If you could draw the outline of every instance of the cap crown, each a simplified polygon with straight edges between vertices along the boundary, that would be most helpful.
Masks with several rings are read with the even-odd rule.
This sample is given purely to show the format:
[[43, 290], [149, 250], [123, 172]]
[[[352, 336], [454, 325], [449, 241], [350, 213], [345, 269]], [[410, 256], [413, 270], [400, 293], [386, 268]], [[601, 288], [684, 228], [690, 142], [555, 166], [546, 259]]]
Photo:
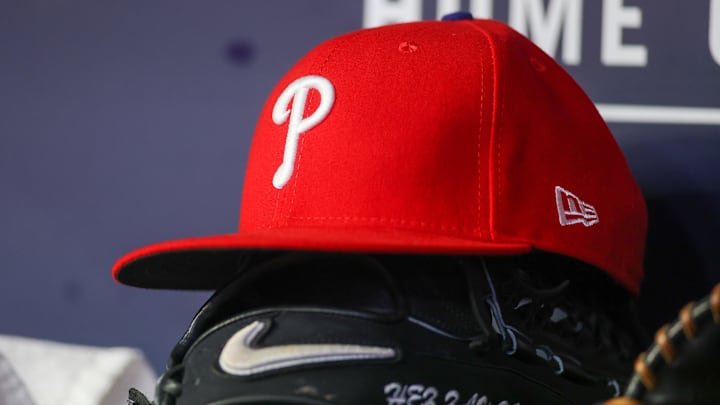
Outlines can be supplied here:
[[646, 216], [642, 195], [613, 136], [584, 92], [555, 61], [517, 32], [502, 23], [488, 20], [408, 23], [362, 30], [323, 43], [299, 61], [284, 77], [270, 95], [260, 115], [249, 156], [238, 233], [302, 228], [339, 236], [349, 231], [381, 232], [390, 240], [394, 232], [418, 234], [418, 239], [398, 236], [403, 241], [371, 247], [375, 250], [448, 252], [459, 251], [481, 254], [502, 254], [504, 245], [525, 246], [575, 257], [604, 269], [631, 290], [637, 290], [641, 278]]

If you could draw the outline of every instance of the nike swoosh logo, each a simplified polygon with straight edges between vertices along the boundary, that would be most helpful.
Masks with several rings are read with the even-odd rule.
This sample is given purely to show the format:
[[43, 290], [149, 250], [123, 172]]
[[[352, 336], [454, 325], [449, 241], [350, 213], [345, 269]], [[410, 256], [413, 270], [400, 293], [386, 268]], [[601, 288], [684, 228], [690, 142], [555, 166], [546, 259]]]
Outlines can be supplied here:
[[271, 346], [260, 348], [252, 347], [252, 344], [259, 334], [270, 326], [270, 321], [254, 321], [237, 332], [227, 341], [220, 354], [219, 363], [223, 371], [232, 375], [247, 376], [293, 367], [321, 363], [367, 360], [392, 359], [396, 357], [396, 351], [392, 348], [373, 346], [367, 346], [344, 344], [298, 344]]

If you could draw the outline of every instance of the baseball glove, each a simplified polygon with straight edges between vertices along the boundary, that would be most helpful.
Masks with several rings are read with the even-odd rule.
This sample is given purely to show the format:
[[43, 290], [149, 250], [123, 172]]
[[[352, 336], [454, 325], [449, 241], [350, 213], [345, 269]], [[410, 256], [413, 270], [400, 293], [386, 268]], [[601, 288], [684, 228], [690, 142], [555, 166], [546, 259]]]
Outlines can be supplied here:
[[[317, 254], [291, 254], [248, 266], [204, 305], [173, 352], [168, 366], [157, 387], [157, 402], [162, 405], [204, 404], [285, 405], [435, 405], [590, 404], [618, 394], [631, 370], [633, 357], [648, 343], [635, 344], [631, 330], [637, 323], [621, 321], [629, 312], [623, 304], [619, 287], [603, 284], [602, 273], [565, 259], [536, 255], [514, 258]], [[136, 390], [131, 391], [129, 404], [146, 405], [151, 403]]]
[[607, 401], [603, 405], [651, 405], [720, 404], [720, 284], [717, 284], [709, 295], [696, 302], [691, 302], [683, 307], [675, 321], [660, 328], [655, 335], [655, 341], [648, 349], [637, 357], [634, 366], [634, 373], [625, 390], [624, 396]]

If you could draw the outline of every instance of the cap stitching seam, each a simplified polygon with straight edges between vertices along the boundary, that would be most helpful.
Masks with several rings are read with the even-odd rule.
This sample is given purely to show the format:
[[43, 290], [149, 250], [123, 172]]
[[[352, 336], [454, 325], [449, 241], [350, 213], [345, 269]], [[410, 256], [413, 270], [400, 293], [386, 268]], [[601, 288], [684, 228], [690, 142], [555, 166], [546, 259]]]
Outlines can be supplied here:
[[[295, 198], [296, 194], [297, 185], [303, 153], [305, 137], [303, 135], [300, 139], [300, 147], [298, 151], [298, 155], [296, 161], [296, 169], [295, 167], [296, 174], [294, 177], [293, 182], [291, 198], [290, 203], [288, 207], [288, 213], [292, 212], [294, 205]], [[314, 93], [312, 94], [308, 100], [308, 105], [312, 105]], [[287, 223], [290, 216], [291, 215], [287, 215], [285, 222]]]
[[[500, 118], [503, 116], [506, 97], [501, 97], [502, 99], [493, 124], [493, 133], [497, 140], [497, 153], [495, 163], [496, 170], [494, 178], [490, 179], [498, 190], [497, 195], [497, 206], [502, 207], [501, 201], [503, 197], [503, 186], [500, 180], [502, 168], [501, 162], [503, 149], [502, 146], [503, 144], [501, 140], [503, 132], [498, 127], [502, 125], [503, 120]], [[491, 238], [495, 239], [496, 234], [494, 219], [490, 231]], [[497, 60], [495, 52], [493, 52], [493, 62], [497, 67]], [[499, 95], [500, 91], [496, 88], [500, 85], [496, 82], [494, 92]]]
[[480, 100], [480, 125], [478, 125], [478, 129], [476, 146], [477, 152], [477, 198], [475, 202], [476, 228], [481, 230], [481, 222], [480, 203], [482, 196], [480, 181], [482, 174], [481, 169], [482, 155], [482, 150], [481, 146], [484, 118], [485, 94], [485, 64], [481, 62], [480, 67], [481, 65], [480, 79], [481, 83]]
[[[496, 185], [492, 178], [498, 178], [499, 174], [493, 177], [494, 171], [492, 170], [493, 164], [493, 160], [489, 158], [487, 164], [488, 176], [487, 197], [488, 227], [488, 233], [491, 239], [495, 239], [494, 223], [495, 213], [495, 205], [493, 199], [494, 194], [492, 191]], [[478, 138], [477, 142], [478, 152], [477, 158], [478, 182], [477, 186], [478, 190], [476, 205], [477, 219], [478, 228], [480, 229], [480, 202], [483, 190], [480, 184], [480, 180], [482, 173], [482, 162], [480, 145], [482, 141], [482, 129], [484, 126], [481, 119], [481, 124], [478, 128]], [[493, 137], [498, 136], [496, 129], [496, 122], [492, 122], [493, 118], [497, 121], [504, 107], [504, 98], [500, 110], [496, 115], [495, 105], [493, 102], [493, 114], [491, 114], [491, 137], [488, 148], [488, 156], [492, 156], [492, 145], [498, 144], [496, 157], [499, 161], [500, 153], [500, 142], [493, 142]], [[491, 60], [496, 73], [497, 69], [497, 62], [496, 53], [490, 36], [487, 32], [471, 22], [467, 22], [471, 27], [482, 34], [486, 38], [487, 45], [491, 52]], [[481, 106], [484, 106], [485, 76], [485, 65], [481, 62]], [[497, 94], [497, 83], [494, 83], [493, 93]], [[498, 184], [498, 200], [502, 191]], [[481, 118], [483, 111], [481, 108]], [[498, 172], [499, 167], [495, 167]]]
[[479, 229], [472, 227], [432, 223], [425, 222], [420, 220], [411, 220], [382, 217], [347, 216], [295, 216], [288, 219], [301, 220], [318, 220], [322, 221], [333, 220], [340, 220], [345, 222], [354, 221], [363, 221], [381, 223], [386, 223], [416, 226], [423, 228], [463, 231], [472, 233], [476, 233]]
[[[502, 187], [501, 182], [496, 180], [500, 177], [501, 166], [499, 163], [502, 152], [502, 146], [501, 137], [502, 131], [498, 131], [497, 126], [501, 123], [500, 116], [504, 108], [504, 97], [498, 110], [497, 96], [493, 98], [492, 110], [492, 116], [489, 145], [488, 156], [491, 157], [493, 153], [493, 147], [495, 147], [495, 159], [490, 158], [487, 163], [488, 167], [488, 185], [489, 193], [488, 203], [489, 207], [488, 224], [490, 239], [496, 239], [495, 222], [497, 216], [496, 211], [500, 204], [495, 204], [501, 199], [502, 191]], [[491, 57], [496, 77], [498, 66], [496, 53], [489, 34], [482, 30], [488, 42], [488, 46], [491, 51]], [[498, 87], [499, 85], [497, 80], [493, 80], [493, 92], [495, 95], [499, 94]]]
[[279, 221], [277, 217], [277, 214], [279, 206], [279, 202], [281, 195], [281, 190], [277, 190], [276, 193], [275, 204], [273, 212], [272, 219], [269, 224], [264, 227], [267, 229], [271, 229], [274, 225], [278, 225]]

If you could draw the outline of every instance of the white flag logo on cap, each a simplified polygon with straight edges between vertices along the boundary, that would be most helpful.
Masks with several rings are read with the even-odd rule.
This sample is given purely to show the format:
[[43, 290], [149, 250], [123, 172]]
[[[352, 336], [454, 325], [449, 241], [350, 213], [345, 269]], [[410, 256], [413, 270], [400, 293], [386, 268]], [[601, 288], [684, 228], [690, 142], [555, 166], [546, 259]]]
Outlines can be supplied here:
[[[284, 152], [282, 162], [273, 176], [273, 186], [278, 189], [282, 189], [287, 184], [293, 173], [300, 135], [319, 124], [328, 114], [334, 102], [335, 94], [334, 88], [329, 80], [320, 76], [313, 75], [302, 77], [292, 82], [279, 96], [273, 108], [272, 115], [273, 122], [280, 126], [289, 120]], [[316, 110], [307, 117], [303, 117], [310, 88], [318, 91], [320, 95], [320, 103]], [[294, 100], [291, 107], [288, 111], [287, 107], [291, 99]]]
[[586, 203], [569, 191], [557, 185], [555, 189], [557, 207], [560, 224], [566, 226], [580, 223], [587, 227], [594, 225], [600, 221], [595, 207]]

